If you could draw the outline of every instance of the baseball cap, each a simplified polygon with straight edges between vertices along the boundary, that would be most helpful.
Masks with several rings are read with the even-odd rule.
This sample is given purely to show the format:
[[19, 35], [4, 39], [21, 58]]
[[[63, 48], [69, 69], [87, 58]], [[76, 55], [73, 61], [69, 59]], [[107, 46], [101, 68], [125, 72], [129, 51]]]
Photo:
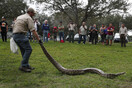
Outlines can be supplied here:
[[32, 12], [36, 14], [35, 10], [33, 8], [29, 8], [28, 7], [27, 12]]

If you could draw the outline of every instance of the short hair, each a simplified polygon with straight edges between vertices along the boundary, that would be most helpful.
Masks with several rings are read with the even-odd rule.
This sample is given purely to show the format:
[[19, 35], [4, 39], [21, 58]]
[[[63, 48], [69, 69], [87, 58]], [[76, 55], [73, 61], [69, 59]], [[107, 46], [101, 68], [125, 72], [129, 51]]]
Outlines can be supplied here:
[[30, 12], [36, 13], [34, 9], [32, 8], [28, 8], [27, 11], [27, 13]]
[[49, 21], [47, 20], [45, 20], [44, 23]]
[[92, 25], [95, 26], [96, 26], [96, 24]]

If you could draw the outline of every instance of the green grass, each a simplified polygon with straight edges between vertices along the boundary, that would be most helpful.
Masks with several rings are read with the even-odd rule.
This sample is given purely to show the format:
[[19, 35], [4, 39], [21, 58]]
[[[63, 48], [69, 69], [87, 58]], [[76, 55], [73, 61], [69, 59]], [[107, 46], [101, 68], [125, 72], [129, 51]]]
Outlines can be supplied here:
[[132, 88], [132, 43], [127, 44], [127, 48], [122, 48], [121, 49], [120, 44], [115, 44], [112, 46], [103, 46], [100, 44], [96, 45], [92, 45], [86, 44], [87, 45], [79, 44], [81, 45], [74, 43], [74, 44], [66, 42], [64, 44], [56, 42], [55, 44], [54, 42], [44, 43], [44, 44], [49, 53], [60, 63], [66, 68], [75, 69], [80, 69], [84, 68], [93, 67], [98, 68], [108, 73], [126, 72], [126, 74], [118, 77], [114, 79], [109, 79], [102, 77], [101, 76], [97, 74], [93, 74], [89, 73], [82, 75], [71, 76], [62, 74], [50, 63], [43, 53], [38, 43], [31, 43], [33, 50], [32, 54], [30, 58], [30, 65], [36, 68], [35, 70], [34, 70], [30, 73], [24, 73], [18, 70], [18, 68], [22, 59], [21, 57], [20, 50], [18, 55], [11, 53], [10, 49], [10, 45], [9, 42], [5, 43], [3, 43], [0, 39], [0, 88]]

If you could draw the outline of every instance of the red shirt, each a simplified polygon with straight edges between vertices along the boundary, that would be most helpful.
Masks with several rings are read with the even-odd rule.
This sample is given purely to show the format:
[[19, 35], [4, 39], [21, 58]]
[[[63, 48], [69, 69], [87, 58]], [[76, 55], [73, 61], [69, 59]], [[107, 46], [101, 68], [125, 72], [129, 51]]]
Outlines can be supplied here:
[[[107, 31], [108, 30], [111, 30], [115, 29], [113, 26], [112, 27], [108, 27]], [[113, 32], [110, 32], [108, 31], [108, 35], [113, 35]]]

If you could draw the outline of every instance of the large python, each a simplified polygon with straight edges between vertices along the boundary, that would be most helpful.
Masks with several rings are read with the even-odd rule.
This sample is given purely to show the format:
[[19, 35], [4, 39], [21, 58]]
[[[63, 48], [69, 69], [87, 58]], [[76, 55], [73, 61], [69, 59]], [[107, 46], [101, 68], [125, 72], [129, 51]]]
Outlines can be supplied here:
[[110, 74], [106, 73], [101, 70], [96, 68], [92, 68], [78, 69], [77, 70], [73, 69], [67, 69], [65, 68], [60, 64], [48, 53], [46, 49], [43, 45], [42, 43], [39, 43], [44, 53], [50, 62], [61, 72], [65, 74], [72, 75], [78, 75], [90, 72], [91, 73], [95, 73], [107, 78], [114, 78], [121, 75], [125, 74], [125, 72], [123, 72], [115, 74]]

